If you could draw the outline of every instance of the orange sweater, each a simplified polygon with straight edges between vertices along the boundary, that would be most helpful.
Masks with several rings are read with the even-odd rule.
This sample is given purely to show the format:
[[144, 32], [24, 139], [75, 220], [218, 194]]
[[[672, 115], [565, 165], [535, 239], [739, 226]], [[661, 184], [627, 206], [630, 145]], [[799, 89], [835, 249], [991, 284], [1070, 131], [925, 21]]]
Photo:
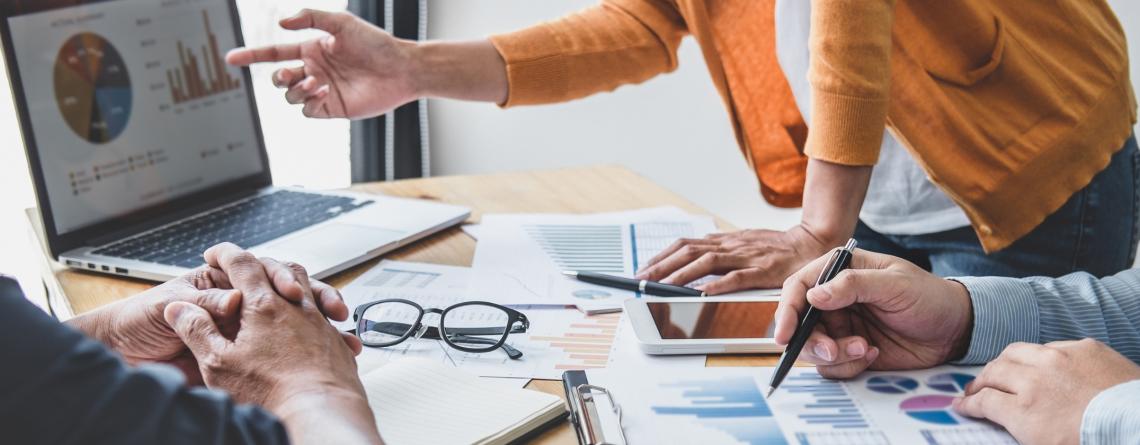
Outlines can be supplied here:
[[507, 63], [510, 91], [507, 106], [565, 101], [643, 81], [677, 67], [676, 52], [682, 38], [690, 34], [699, 42], [710, 72], [730, 114], [741, 147], [760, 180], [765, 198], [777, 205], [798, 206], [807, 156], [845, 165], [872, 165], [876, 162], [884, 125], [907, 147], [930, 176], [967, 213], [987, 252], [1004, 248], [1036, 227], [1104, 168], [1131, 133], [1136, 114], [1123, 32], [1105, 0], [1059, 0], [1026, 6], [1023, 2], [884, 0], [847, 1], [813, 0], [810, 76], [815, 124], [807, 134], [775, 57], [773, 0], [605, 0], [602, 4], [553, 22], [491, 38]]

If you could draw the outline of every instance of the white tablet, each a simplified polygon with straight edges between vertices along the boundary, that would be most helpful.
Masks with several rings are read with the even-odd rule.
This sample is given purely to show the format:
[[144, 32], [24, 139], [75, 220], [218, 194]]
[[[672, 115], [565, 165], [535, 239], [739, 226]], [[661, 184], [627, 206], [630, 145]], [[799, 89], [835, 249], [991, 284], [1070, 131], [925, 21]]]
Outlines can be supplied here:
[[780, 353], [784, 348], [774, 343], [774, 313], [780, 297], [696, 297], [692, 298], [652, 298], [632, 299], [625, 301], [625, 309], [644, 353], [654, 355], [765, 353]]

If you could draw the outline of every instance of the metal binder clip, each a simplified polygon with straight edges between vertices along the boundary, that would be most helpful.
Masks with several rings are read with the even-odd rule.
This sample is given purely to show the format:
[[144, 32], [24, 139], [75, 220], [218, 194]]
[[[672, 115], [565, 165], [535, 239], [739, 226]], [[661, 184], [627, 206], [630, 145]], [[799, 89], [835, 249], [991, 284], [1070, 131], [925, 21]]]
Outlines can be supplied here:
[[[579, 417], [579, 435], [585, 445], [624, 445], [628, 443], [624, 431], [621, 407], [615, 401], [611, 392], [603, 387], [586, 384], [575, 386], [575, 411]], [[596, 408], [595, 397], [595, 392], [604, 394], [608, 400], [617, 419], [619, 436], [621, 440], [620, 444], [609, 442], [605, 439], [599, 414]]]

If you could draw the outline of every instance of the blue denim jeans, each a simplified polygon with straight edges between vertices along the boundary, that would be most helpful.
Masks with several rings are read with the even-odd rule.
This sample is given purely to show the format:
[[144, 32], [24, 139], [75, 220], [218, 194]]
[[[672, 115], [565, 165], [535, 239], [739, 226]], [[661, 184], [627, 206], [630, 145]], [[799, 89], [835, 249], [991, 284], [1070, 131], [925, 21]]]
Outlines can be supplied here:
[[1057, 211], [1031, 232], [1005, 249], [989, 254], [985, 253], [975, 232], [969, 227], [931, 234], [907, 236], [880, 234], [860, 222], [854, 234], [861, 248], [904, 258], [940, 276], [1001, 276], [1016, 277], [1039, 276], [1057, 277], [1079, 271], [1085, 271], [1101, 278], [1131, 268], [1134, 263], [1140, 230], [1140, 152], [1134, 135], [1113, 157], [1109, 166], [1095, 177], [1089, 185], [1075, 194]]

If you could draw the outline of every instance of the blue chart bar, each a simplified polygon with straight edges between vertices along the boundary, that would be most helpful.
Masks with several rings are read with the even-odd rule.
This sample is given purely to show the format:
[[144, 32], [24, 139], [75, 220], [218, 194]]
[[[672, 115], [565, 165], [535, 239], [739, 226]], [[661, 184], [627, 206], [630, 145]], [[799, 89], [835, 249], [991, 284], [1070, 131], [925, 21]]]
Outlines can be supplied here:
[[679, 406], [651, 406], [655, 414], [690, 417], [703, 427], [725, 432], [741, 442], [754, 445], [783, 445], [787, 443], [766, 402], [764, 396], [752, 377], [744, 376], [716, 380], [698, 381], [686, 381], [664, 384], [660, 388], [663, 393], [678, 392], [687, 404]]
[[841, 383], [824, 379], [818, 373], [808, 373], [788, 377], [780, 390], [793, 394], [805, 395], [814, 398], [811, 402], [804, 405], [805, 410], [796, 417], [807, 424], [830, 426], [837, 429], [847, 429], [868, 428], [869, 424], [847, 392]]

